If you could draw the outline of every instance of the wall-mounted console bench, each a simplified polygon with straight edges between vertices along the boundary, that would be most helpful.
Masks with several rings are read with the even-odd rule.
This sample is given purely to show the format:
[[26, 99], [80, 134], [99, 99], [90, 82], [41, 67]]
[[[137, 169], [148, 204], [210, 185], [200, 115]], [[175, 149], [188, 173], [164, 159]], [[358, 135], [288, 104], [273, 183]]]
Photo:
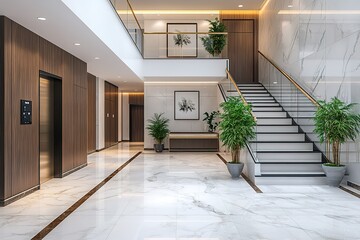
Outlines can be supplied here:
[[219, 137], [218, 133], [202, 132], [171, 132], [169, 135], [169, 150], [172, 152], [219, 152]]

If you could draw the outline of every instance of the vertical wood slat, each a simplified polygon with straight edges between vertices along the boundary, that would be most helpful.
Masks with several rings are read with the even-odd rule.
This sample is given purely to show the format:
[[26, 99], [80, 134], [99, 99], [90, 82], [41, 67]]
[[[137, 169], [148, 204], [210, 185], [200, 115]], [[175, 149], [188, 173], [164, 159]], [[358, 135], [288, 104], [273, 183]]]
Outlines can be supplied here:
[[[39, 143], [39, 56], [39, 37], [27, 29], [13, 22], [12, 23], [12, 161], [12, 195], [16, 194], [33, 187], [39, 184], [39, 149], [37, 143]], [[32, 101], [32, 125], [20, 125], [20, 99]]]
[[[249, 11], [229, 10], [223, 10], [225, 11], [220, 11], [220, 19], [221, 21], [232, 20], [253, 20], [254, 22], [254, 33], [253, 50], [254, 66], [253, 70], [254, 82], [258, 82], [258, 43], [259, 15], [259, 11]], [[234, 50], [230, 50], [233, 51], [235, 55], [236, 54], [241, 54], [242, 49], [238, 47], [238, 48]], [[226, 56], [226, 49], [224, 52], [224, 56]], [[230, 69], [231, 74], [233, 69]], [[236, 30], [239, 31], [239, 29]]]
[[88, 73], [88, 150], [87, 148], [88, 153], [94, 152], [96, 149], [96, 77], [93, 75]]
[[62, 157], [62, 168], [63, 174], [74, 168], [74, 128], [73, 124], [74, 94], [74, 87], [73, 64], [73, 56], [63, 50], [62, 55], [63, 62], [62, 65], [62, 91], [63, 95], [62, 102], [62, 114], [63, 126], [62, 131], [63, 135], [62, 150], [63, 148]]
[[62, 55], [63, 50], [58, 47], [57, 46], [42, 38], [40, 38], [39, 46], [40, 56], [40, 68], [41, 70], [52, 74], [58, 76], [62, 76], [63, 71], [62, 64]]

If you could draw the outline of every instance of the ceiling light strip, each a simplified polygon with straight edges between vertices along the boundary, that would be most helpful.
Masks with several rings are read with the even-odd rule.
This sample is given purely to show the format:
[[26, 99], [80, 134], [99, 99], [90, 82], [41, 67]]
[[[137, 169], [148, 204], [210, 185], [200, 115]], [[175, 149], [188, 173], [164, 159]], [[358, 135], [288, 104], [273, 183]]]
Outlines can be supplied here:
[[277, 13], [280, 15], [358, 15], [360, 14], [360, 10], [281, 10]]

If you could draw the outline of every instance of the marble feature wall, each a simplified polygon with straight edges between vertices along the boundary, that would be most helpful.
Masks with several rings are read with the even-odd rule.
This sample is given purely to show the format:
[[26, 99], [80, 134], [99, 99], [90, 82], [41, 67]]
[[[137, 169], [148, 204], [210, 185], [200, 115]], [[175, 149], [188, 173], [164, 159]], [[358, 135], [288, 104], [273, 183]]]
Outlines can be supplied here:
[[[360, 103], [360, 41], [360, 0], [269, 0], [266, 6], [260, 11], [259, 42], [259, 48], [261, 52], [294, 78], [300, 85], [317, 99], [324, 99], [328, 100], [335, 96], [347, 102]], [[259, 60], [259, 70], [260, 82], [266, 82], [270, 84], [281, 80], [281, 75], [270, 67], [263, 58]], [[359, 141], [343, 146], [342, 159], [347, 162], [359, 162]], [[357, 107], [356, 111], [360, 111], [360, 107]]]

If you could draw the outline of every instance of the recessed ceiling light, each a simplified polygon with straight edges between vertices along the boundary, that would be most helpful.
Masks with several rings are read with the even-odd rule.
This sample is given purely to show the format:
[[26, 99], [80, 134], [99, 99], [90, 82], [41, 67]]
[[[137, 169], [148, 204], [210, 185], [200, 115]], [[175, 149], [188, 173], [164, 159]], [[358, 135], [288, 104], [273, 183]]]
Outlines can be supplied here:
[[101, 59], [98, 57], [93, 58], [96, 60], [97, 60]]
[[80, 46], [82, 44], [78, 43], [74, 43], [75, 46]]
[[240, 8], [242, 8], [244, 6], [241, 4], [237, 6]]
[[125, 83], [128, 81], [123, 81]]
[[273, 84], [277, 84], [279, 82], [273, 82]]
[[37, 19], [41, 21], [45, 21], [47, 19], [44, 17], [38, 17]]
[[293, 5], [288, 5], [288, 8], [293, 8]]

